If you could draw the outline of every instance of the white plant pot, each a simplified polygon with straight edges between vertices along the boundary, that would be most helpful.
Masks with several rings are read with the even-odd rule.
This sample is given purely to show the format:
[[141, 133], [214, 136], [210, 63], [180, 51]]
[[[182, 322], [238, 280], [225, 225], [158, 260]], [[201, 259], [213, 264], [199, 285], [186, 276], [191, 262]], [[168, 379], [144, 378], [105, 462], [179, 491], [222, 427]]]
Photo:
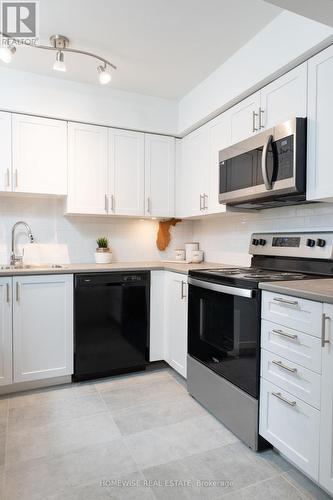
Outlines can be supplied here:
[[97, 251], [94, 253], [95, 261], [98, 264], [108, 264], [112, 262], [112, 252], [97, 252]]

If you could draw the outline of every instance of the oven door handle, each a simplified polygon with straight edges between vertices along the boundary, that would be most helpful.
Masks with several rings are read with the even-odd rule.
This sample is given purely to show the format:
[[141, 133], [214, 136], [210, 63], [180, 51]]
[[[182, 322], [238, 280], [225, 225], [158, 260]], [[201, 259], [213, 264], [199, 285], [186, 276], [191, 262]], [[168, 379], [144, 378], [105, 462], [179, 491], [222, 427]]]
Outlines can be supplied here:
[[267, 162], [269, 146], [272, 144], [273, 139], [273, 135], [269, 135], [263, 149], [262, 158], [262, 165], [261, 163], [262, 171], [262, 175], [266, 189], [271, 191], [272, 187], [272, 179], [268, 178], [267, 166]]
[[222, 285], [203, 281], [196, 279], [190, 277], [188, 281], [189, 284], [194, 286], [212, 291], [237, 296], [248, 298], [253, 298], [253, 290], [234, 287], [226, 285]]

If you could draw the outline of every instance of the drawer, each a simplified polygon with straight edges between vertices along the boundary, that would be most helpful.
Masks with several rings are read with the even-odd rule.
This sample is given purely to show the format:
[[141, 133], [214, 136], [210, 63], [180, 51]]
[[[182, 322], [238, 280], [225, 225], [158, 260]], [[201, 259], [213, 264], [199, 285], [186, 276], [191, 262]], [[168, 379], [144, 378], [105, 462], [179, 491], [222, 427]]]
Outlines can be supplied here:
[[262, 299], [262, 318], [266, 320], [271, 321], [284, 326], [304, 332], [317, 337], [321, 337], [322, 319], [323, 307], [322, 303], [275, 293], [267, 292], [263, 292]]
[[321, 379], [320, 375], [282, 357], [262, 349], [261, 352], [261, 376], [270, 382], [316, 408], [320, 410]]
[[260, 434], [298, 467], [316, 481], [318, 481], [319, 459], [319, 440], [320, 412], [316, 409], [309, 405], [275, 385], [261, 378], [260, 415], [260, 424], [259, 426]]
[[261, 326], [261, 347], [273, 353], [281, 356], [291, 361], [316, 372], [321, 374], [321, 365], [322, 351], [320, 339], [304, 333], [282, 326], [270, 322], [262, 319]]

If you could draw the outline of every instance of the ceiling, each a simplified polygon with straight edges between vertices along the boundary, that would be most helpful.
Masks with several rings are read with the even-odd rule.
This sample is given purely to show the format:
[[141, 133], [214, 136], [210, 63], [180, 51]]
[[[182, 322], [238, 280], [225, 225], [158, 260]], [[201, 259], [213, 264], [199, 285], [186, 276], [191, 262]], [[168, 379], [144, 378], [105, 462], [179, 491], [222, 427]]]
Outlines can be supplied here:
[[[46, 43], [51, 34], [60, 33], [70, 38], [71, 46], [98, 53], [113, 62], [118, 68], [113, 74], [112, 87], [133, 92], [173, 99], [179, 99], [204, 79], [281, 12], [280, 9], [261, 0], [56, 0], [40, 0], [40, 38], [42, 43]], [[96, 61], [79, 55], [66, 54], [67, 73], [61, 74], [52, 70], [55, 53], [48, 51], [43, 51], [30, 48], [20, 48], [10, 66], [14, 68], [76, 81], [97, 84]]]

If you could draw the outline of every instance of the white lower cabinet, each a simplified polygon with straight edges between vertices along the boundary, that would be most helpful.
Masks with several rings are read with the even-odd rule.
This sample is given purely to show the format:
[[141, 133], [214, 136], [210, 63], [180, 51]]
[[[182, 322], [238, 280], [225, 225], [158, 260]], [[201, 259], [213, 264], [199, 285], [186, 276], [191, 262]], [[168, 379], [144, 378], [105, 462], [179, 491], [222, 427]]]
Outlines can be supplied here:
[[316, 409], [277, 386], [263, 379], [262, 378], [261, 389], [260, 424], [260, 434], [296, 465], [312, 478], [318, 480], [319, 456], [319, 444], [320, 412]]
[[187, 374], [187, 316], [188, 294], [188, 279], [186, 275], [172, 272], [165, 272], [165, 325], [166, 347], [166, 360], [170, 365], [174, 369], [186, 378]]
[[73, 373], [73, 275], [56, 275], [13, 277], [13, 349], [14, 355], [13, 378], [14, 382], [22, 382], [68, 375]]
[[301, 470], [333, 496], [333, 305], [267, 292], [263, 292], [261, 343], [260, 427], [260, 434]]
[[55, 275], [22, 276], [10, 278], [0, 278], [0, 385], [32, 381], [68, 375], [73, 374], [73, 275]]
[[0, 278], [0, 386], [10, 384], [12, 380], [12, 302], [11, 298], [12, 292], [12, 278]]
[[319, 483], [329, 492], [333, 495], [333, 305], [329, 304], [324, 304], [324, 312], [326, 320], [325, 338], [323, 336], [322, 363], [321, 407], [320, 445], [320, 464]]

